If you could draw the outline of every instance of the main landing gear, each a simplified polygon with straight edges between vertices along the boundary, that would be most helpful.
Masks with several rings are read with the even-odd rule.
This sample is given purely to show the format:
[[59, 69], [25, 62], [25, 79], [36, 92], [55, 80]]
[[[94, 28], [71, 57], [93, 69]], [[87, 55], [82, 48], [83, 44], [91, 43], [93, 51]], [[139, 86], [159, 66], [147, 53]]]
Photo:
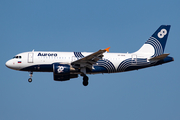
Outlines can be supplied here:
[[86, 86], [88, 85], [88, 79], [89, 79], [86, 75], [86, 67], [82, 67], [80, 70], [81, 72], [81, 76], [83, 76], [83, 85]]
[[30, 76], [30, 78], [28, 80], [29, 83], [33, 82], [32, 81], [32, 77], [33, 73], [31, 70], [29, 77]]
[[83, 77], [83, 85], [86, 86], [88, 85], [88, 79], [89, 79], [85, 74]]

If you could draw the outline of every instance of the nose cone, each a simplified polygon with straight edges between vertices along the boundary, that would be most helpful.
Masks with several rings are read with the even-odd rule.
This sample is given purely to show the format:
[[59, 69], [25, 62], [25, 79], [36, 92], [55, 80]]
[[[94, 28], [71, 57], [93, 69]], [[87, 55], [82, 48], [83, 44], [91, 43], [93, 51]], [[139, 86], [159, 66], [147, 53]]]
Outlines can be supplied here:
[[21, 69], [21, 65], [17, 60], [11, 59], [9, 60], [5, 63], [6, 67], [7, 67], [14, 70], [20, 70]]
[[12, 66], [12, 62], [9, 60], [5, 63], [6, 67], [11, 68]]
[[12, 58], [11, 60], [9, 60], [5, 63], [6, 67], [10, 68], [11, 69], [18, 70], [18, 66], [15, 64], [15, 60], [14, 62]]

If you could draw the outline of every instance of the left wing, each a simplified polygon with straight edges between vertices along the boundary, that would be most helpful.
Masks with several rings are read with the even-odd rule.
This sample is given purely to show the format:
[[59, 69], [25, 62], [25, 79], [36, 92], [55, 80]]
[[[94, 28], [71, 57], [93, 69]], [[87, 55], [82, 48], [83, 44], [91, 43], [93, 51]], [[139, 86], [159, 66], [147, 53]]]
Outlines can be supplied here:
[[92, 65], [96, 63], [97, 61], [103, 57], [103, 53], [107, 52], [105, 51], [109, 52], [110, 47], [107, 48], [102, 50], [100, 50], [98, 51], [89, 55], [75, 61], [70, 64], [77, 68], [83, 67], [87, 67], [91, 69], [92, 69]]

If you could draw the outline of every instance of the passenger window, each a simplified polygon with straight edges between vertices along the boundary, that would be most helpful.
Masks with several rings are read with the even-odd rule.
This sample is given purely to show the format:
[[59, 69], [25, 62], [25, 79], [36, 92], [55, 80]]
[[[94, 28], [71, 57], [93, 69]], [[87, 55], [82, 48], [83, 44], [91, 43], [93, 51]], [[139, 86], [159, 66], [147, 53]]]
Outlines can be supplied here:
[[21, 59], [21, 56], [18, 57]]

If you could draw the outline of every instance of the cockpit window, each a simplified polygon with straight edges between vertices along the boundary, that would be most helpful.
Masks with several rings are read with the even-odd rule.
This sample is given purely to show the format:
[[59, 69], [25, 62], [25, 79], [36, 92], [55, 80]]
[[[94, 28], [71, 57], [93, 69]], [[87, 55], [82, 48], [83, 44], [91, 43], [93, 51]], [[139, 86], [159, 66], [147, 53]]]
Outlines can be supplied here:
[[12, 58], [17, 59], [21, 59], [23, 57], [19, 56], [15, 56]]

